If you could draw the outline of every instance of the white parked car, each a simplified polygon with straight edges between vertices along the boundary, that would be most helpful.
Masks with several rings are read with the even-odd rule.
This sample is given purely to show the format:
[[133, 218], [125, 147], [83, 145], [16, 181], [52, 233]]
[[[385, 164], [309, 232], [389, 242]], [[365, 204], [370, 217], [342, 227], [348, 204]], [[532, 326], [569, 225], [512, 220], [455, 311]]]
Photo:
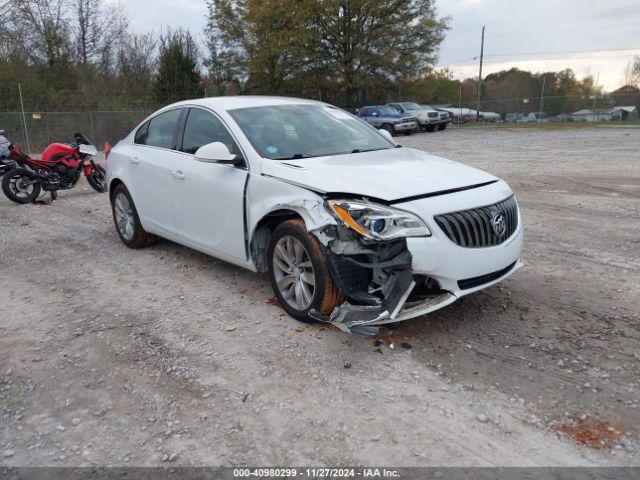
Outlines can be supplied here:
[[413, 318], [443, 307], [463, 296], [500, 282], [521, 267], [522, 223], [514, 194], [505, 182], [483, 171], [396, 144], [387, 131], [379, 131], [348, 113], [325, 103], [291, 98], [242, 96], [200, 99], [173, 104], [151, 115], [112, 149], [107, 162], [108, 182], [116, 229], [123, 242], [131, 248], [144, 247], [160, 236], [251, 270], [267, 272], [276, 296], [287, 312], [301, 321], [327, 321], [346, 331], [369, 330], [371, 326]]

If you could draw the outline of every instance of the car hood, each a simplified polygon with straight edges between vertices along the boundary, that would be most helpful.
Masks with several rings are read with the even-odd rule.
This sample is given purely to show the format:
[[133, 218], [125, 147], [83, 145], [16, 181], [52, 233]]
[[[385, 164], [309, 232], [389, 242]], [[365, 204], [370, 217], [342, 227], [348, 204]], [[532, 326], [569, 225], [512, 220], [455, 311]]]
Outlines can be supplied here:
[[407, 115], [411, 115], [420, 118], [427, 118], [428, 116], [428, 111], [424, 110], [411, 110], [406, 112]]
[[341, 193], [365, 196], [390, 201], [476, 185], [497, 180], [494, 176], [480, 170], [417, 150], [403, 147], [400, 148], [353, 154], [319, 157], [296, 160], [264, 160], [262, 164], [262, 174], [280, 179], [322, 193]]

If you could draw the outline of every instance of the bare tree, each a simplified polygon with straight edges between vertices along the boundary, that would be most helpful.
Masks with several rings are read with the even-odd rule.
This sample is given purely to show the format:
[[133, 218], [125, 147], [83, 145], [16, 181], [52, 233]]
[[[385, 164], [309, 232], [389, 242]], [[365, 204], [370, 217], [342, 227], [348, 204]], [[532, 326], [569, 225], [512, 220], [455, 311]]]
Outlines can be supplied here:
[[16, 11], [24, 27], [25, 38], [29, 45], [29, 54], [32, 60], [37, 63], [44, 63], [51, 68], [56, 66], [68, 58], [70, 44], [65, 7], [65, 0], [15, 0]]
[[114, 50], [114, 46], [126, 34], [127, 28], [126, 20], [119, 5], [108, 5], [102, 0], [73, 0], [73, 13], [75, 25], [74, 45], [78, 56], [78, 63], [85, 65], [92, 63], [103, 63], [109, 60]]
[[638, 87], [640, 84], [640, 55], [636, 55], [633, 59], [629, 61], [625, 69], [624, 74], [624, 85]]
[[153, 82], [157, 68], [157, 53], [158, 43], [153, 33], [141, 35], [124, 35], [119, 45], [117, 55], [117, 70], [119, 81], [123, 91], [125, 91], [142, 106], [150, 105], [153, 88]]

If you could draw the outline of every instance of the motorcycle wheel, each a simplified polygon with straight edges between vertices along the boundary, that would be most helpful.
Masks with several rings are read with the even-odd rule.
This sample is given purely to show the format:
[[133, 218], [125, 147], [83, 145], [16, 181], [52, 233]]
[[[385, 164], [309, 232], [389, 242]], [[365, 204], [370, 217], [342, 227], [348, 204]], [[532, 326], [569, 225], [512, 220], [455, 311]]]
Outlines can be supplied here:
[[106, 173], [105, 169], [101, 166], [96, 166], [96, 168], [87, 176], [87, 180], [90, 186], [96, 191], [100, 193], [103, 193], [107, 191], [106, 178]]
[[30, 178], [30, 173], [25, 169], [18, 167], [11, 170], [5, 174], [2, 180], [2, 189], [7, 198], [16, 203], [21, 204], [33, 203], [39, 196], [41, 191], [41, 186], [37, 183], [33, 184], [29, 182]]

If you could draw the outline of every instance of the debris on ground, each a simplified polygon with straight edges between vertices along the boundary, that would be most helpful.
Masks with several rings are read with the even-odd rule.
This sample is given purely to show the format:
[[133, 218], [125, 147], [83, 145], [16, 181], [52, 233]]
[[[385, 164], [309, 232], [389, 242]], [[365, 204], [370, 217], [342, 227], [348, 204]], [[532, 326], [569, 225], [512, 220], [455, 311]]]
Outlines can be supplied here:
[[588, 419], [584, 414], [580, 416], [574, 416], [570, 422], [562, 424], [556, 427], [557, 431], [562, 433], [573, 439], [579, 443], [594, 449], [601, 449], [610, 447], [620, 439], [623, 434], [623, 430], [606, 422], [594, 419]]

